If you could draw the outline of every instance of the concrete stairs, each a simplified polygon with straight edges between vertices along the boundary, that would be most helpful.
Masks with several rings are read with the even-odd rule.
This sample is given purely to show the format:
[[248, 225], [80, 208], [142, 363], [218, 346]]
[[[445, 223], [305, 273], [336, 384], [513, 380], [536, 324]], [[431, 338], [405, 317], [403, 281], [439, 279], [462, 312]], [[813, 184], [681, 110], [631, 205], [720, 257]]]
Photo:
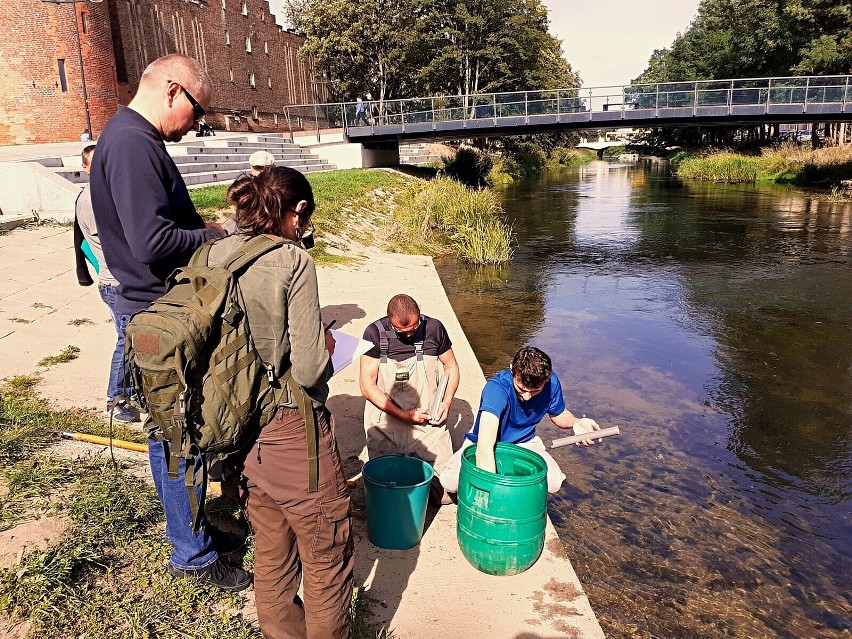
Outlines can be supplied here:
[[[168, 150], [188, 186], [196, 186], [226, 182], [231, 182], [241, 174], [249, 170], [248, 159], [255, 151], [266, 150], [275, 157], [277, 165], [291, 167], [303, 172], [330, 170], [335, 169], [334, 165], [298, 145], [285, 140], [280, 134], [245, 134], [232, 136], [191, 137], [181, 142], [167, 145]], [[88, 176], [81, 168], [79, 156], [32, 159], [71, 183], [80, 184], [88, 182]]]
[[426, 150], [427, 143], [400, 143], [399, 150], [400, 164], [409, 165], [425, 165], [440, 160], [439, 156], [432, 154]]

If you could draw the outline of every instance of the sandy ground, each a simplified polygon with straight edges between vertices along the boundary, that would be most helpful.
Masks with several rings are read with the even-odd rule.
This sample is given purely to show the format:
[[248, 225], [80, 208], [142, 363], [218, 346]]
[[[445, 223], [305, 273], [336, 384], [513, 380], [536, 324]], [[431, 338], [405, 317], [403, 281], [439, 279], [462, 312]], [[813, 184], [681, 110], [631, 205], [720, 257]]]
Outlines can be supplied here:
[[[359, 482], [354, 490], [357, 582], [370, 590], [376, 618], [392, 629], [398, 639], [471, 638], [507, 639], [598, 638], [604, 636], [552, 526], [548, 521], [544, 552], [536, 564], [523, 574], [496, 578], [477, 571], [462, 556], [456, 537], [456, 506], [446, 506], [429, 512], [422, 542], [410, 551], [379, 550], [368, 541], [363, 509], [363, 483]], [[57, 406], [103, 409], [109, 359], [114, 342], [114, 330], [96, 287], [80, 288], [74, 275], [71, 228], [63, 227], [20, 228], [0, 237], [0, 378], [37, 372], [43, 377], [38, 391]], [[452, 310], [430, 258], [370, 251], [357, 265], [319, 269], [320, 296], [324, 321], [337, 320], [335, 328], [359, 337], [369, 323], [383, 315], [389, 297], [403, 291], [418, 300], [424, 313], [441, 319], [447, 327], [463, 376], [449, 422], [456, 447], [471, 424], [485, 378]], [[347, 474], [356, 475], [364, 458], [363, 400], [357, 387], [358, 363], [345, 368], [332, 381], [329, 405], [335, 416], [337, 438]], [[77, 360], [45, 368], [36, 363], [45, 356], [55, 355], [71, 344], [81, 349]]]

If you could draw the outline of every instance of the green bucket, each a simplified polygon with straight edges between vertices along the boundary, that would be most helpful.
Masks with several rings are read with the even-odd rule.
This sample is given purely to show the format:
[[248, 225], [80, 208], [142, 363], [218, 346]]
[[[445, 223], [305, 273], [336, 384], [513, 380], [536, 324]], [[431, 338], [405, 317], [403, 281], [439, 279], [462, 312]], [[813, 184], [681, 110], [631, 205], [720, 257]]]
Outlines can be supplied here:
[[378, 547], [385, 549], [403, 550], [418, 545], [422, 536], [431, 481], [434, 473], [431, 466], [426, 462], [417, 458], [405, 456], [384, 456], [368, 461], [363, 468], [369, 541]]
[[535, 563], [543, 549], [546, 518], [547, 484], [547, 464], [539, 454], [513, 444], [497, 443], [495, 451], [497, 474], [475, 467], [476, 444], [463, 451], [458, 494], [457, 533], [459, 544], [465, 558], [477, 569], [490, 575], [514, 575], [525, 571]]

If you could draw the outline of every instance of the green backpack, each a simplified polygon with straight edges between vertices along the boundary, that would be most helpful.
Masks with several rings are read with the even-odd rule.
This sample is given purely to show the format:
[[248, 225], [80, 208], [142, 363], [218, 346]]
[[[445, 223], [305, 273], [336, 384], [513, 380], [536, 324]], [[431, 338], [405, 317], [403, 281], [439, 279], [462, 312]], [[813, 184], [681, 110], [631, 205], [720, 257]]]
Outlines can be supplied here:
[[[305, 418], [308, 444], [309, 491], [316, 491], [318, 473], [316, 428], [311, 401], [302, 388], [292, 381], [290, 369], [281, 375], [261, 359], [251, 337], [238, 282], [239, 276], [259, 257], [289, 241], [263, 235], [252, 238], [233, 251], [220, 266], [208, 266], [209, 242], [197, 250], [186, 267], [176, 269], [166, 281], [167, 292], [146, 309], [135, 314], [127, 327], [125, 351], [136, 402], [150, 416], [149, 435], [164, 443], [170, 478], [177, 478], [179, 459], [185, 457], [187, 461], [185, 480], [194, 516], [193, 530], [198, 530], [202, 518], [209, 463], [215, 459], [223, 459], [245, 447], [272, 417], [283, 389], [297, 405]], [[193, 469], [200, 457], [201, 471], [197, 476]], [[196, 488], [201, 485], [201, 500], [196, 500]]]

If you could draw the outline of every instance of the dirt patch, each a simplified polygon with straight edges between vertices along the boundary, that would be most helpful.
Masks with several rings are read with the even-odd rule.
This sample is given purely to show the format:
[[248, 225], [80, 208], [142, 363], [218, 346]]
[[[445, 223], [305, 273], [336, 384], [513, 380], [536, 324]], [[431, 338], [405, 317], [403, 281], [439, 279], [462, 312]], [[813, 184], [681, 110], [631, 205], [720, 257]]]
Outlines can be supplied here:
[[[42, 517], [36, 520], [24, 522], [8, 530], [0, 532], [0, 568], [6, 569], [18, 562], [26, 553], [36, 549], [45, 549], [51, 543], [57, 541], [61, 538], [69, 523], [68, 519], [60, 515], [51, 515]], [[7, 636], [0, 631], [0, 636]]]
[[565, 633], [564, 635], [565, 639], [581, 639], [582, 633], [577, 629], [562, 621], [558, 621], [554, 623], [554, 627], [560, 632]]
[[555, 556], [561, 559], [567, 559], [567, 555], [565, 551], [564, 547], [561, 542], [558, 538], [552, 538], [546, 543], [547, 550]]
[[544, 587], [548, 594], [557, 601], [572, 601], [581, 596], [582, 593], [571, 583], [561, 582], [552, 577], [545, 585]]
[[0, 637], [7, 639], [26, 639], [32, 626], [32, 622], [28, 620], [22, 621], [15, 621], [5, 614], [0, 614]]
[[578, 616], [581, 614], [575, 609], [564, 604], [552, 604], [536, 603], [533, 607], [534, 611], [541, 614], [542, 618], [549, 621], [557, 618], [574, 616]]

